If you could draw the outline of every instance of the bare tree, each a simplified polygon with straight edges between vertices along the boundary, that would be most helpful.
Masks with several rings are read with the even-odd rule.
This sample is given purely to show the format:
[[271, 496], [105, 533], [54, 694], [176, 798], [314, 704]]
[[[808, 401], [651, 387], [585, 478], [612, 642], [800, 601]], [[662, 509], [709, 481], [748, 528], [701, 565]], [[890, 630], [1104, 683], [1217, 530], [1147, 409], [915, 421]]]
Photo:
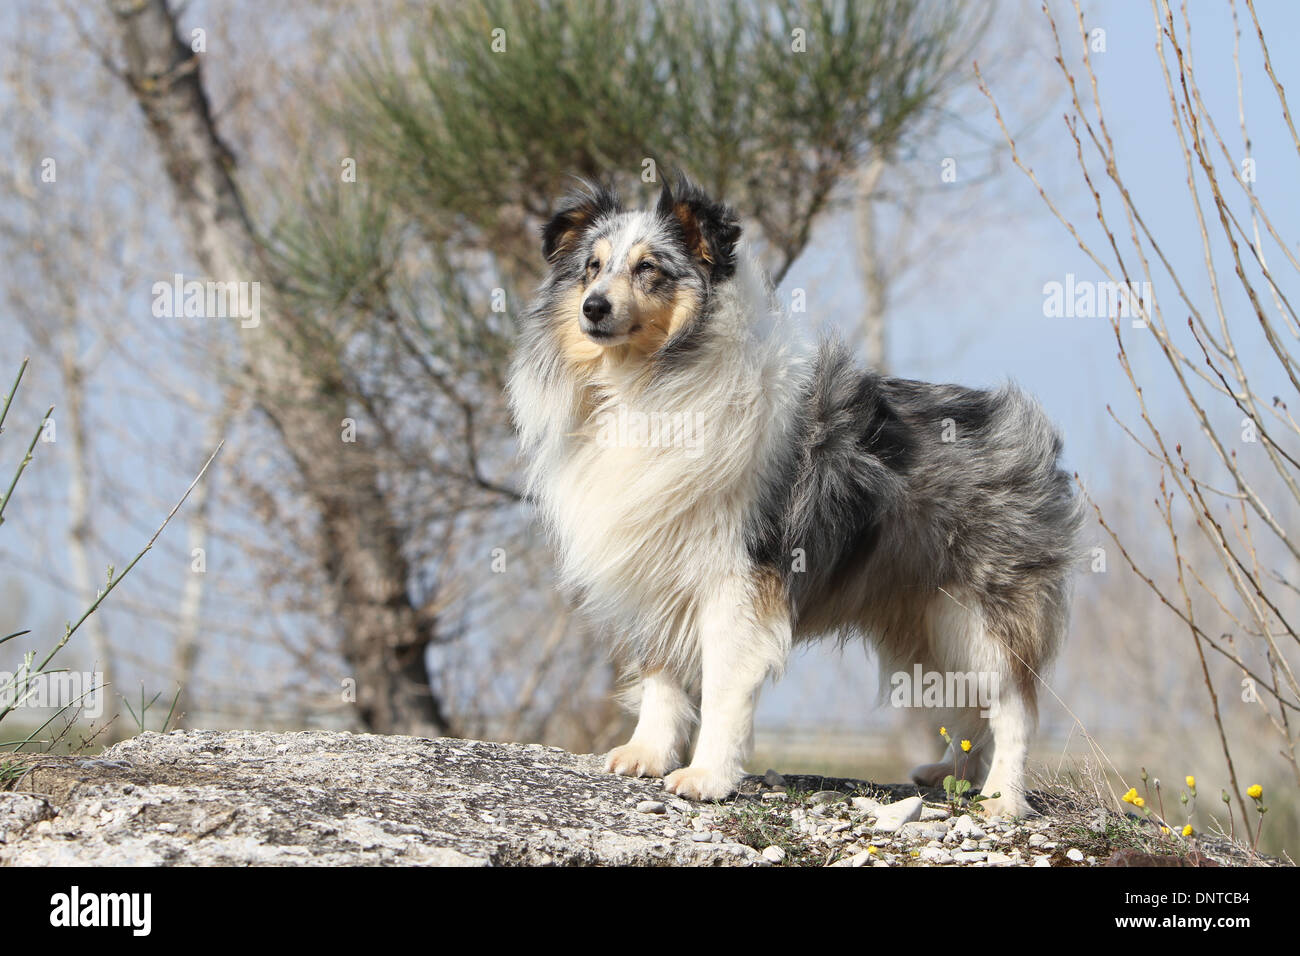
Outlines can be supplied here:
[[[323, 350], [309, 351], [293, 315], [277, 311], [273, 301], [271, 318], [248, 331], [243, 354], [248, 383], [260, 410], [269, 417], [314, 498], [321, 516], [322, 556], [343, 622], [344, 655], [355, 670], [358, 709], [366, 726], [382, 732], [444, 733], [451, 727], [431, 689], [424, 656], [436, 623], [412, 604], [407, 585], [409, 573], [374, 462], [362, 451], [341, 445], [339, 435], [347, 415], [338, 356]], [[276, 277], [231, 174], [236, 161], [217, 133], [203, 86], [197, 56], [179, 38], [175, 19], [163, 0], [111, 5], [126, 58], [122, 73], [140, 105], [164, 162], [194, 254], [208, 274], [223, 281], [266, 281], [268, 290], [276, 289]]]
[[[1251, 139], [1247, 128], [1239, 26], [1232, 37], [1240, 143], [1230, 146], [1204, 99], [1191, 54], [1192, 23], [1185, 3], [1177, 12], [1169, 0], [1152, 0], [1160, 74], [1163, 78], [1190, 209], [1198, 228], [1199, 260], [1179, 262], [1145, 216], [1142, 198], [1131, 190], [1103, 108], [1081, 7], [1074, 2], [1080, 64], [1068, 57], [1052, 13], [1045, 7], [1056, 41], [1057, 62], [1071, 92], [1072, 107], [1065, 126], [1095, 211], [1100, 237], [1092, 240], [1056, 205], [1007, 133], [1013, 159], [1033, 183], [1047, 206], [1123, 296], [1111, 316], [1121, 367], [1132, 390], [1141, 425], [1120, 427], [1158, 469], [1157, 513], [1167, 537], [1168, 566], [1138, 561], [1135, 532], [1117, 527], [1113, 516], [1098, 509], [1098, 517], [1125, 560], [1187, 631], [1186, 647], [1200, 675], [1232, 795], [1243, 818], [1250, 819], [1238, 762], [1246, 749], [1258, 768], [1263, 760], [1257, 740], [1235, 739], [1229, 713], [1244, 704], [1264, 715], [1293, 786], [1300, 789], [1296, 749], [1300, 686], [1297, 677], [1297, 584], [1287, 568], [1300, 556], [1300, 547], [1288, 531], [1300, 505], [1300, 429], [1279, 392], [1300, 389], [1296, 349], [1300, 325], [1286, 290], [1300, 264], [1275, 217], [1255, 191]], [[1275, 74], [1267, 35], [1252, 0], [1243, 0], [1275, 112], [1300, 157], [1300, 145], [1284, 88]], [[1164, 379], [1148, 377], [1130, 359], [1136, 336], [1149, 337], [1163, 360]], [[1170, 389], [1187, 415], [1181, 418], [1159, 415], [1147, 394], [1158, 385]], [[1195, 292], [1194, 273], [1209, 276], [1208, 294]], [[1198, 438], [1173, 439], [1190, 422]], [[1190, 515], [1194, 528], [1184, 528], [1179, 514]]]

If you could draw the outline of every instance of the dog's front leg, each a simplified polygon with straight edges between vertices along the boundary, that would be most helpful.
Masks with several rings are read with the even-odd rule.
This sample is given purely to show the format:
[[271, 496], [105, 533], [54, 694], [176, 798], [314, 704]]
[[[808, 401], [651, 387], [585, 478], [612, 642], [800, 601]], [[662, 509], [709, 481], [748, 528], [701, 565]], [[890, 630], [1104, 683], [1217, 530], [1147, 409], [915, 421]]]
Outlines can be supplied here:
[[630, 776], [663, 776], [680, 765], [680, 756], [687, 740], [692, 712], [691, 700], [680, 684], [665, 669], [642, 673], [638, 721], [632, 737], [627, 744], [615, 748], [607, 755], [606, 766], [607, 771]]
[[759, 692], [767, 677], [782, 670], [790, 644], [790, 621], [783, 601], [775, 601], [763, 587], [752, 582], [733, 582], [724, 587], [703, 608], [700, 620], [701, 663], [702, 667], [700, 732], [691, 764], [665, 778], [665, 789], [696, 800], [721, 800], [730, 794], [743, 775], [743, 765], [752, 746], [753, 718]]

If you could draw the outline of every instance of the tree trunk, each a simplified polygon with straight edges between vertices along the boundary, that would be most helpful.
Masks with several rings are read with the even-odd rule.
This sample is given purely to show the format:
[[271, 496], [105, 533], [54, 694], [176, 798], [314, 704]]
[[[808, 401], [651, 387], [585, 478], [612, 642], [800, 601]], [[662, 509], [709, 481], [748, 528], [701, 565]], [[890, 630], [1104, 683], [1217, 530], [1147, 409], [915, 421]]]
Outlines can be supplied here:
[[[91, 566], [90, 554], [92, 539], [90, 472], [87, 444], [88, 423], [85, 412], [85, 368], [80, 364], [73, 326], [68, 324], [59, 344], [65, 409], [63, 416], [65, 434], [70, 433], [71, 460], [69, 466], [69, 514], [68, 545], [78, 600], [90, 604], [106, 581], [106, 571], [96, 576]], [[91, 648], [94, 670], [98, 672], [98, 699], [105, 703], [102, 718], [107, 728], [105, 740], [112, 742], [122, 739], [127, 732], [113, 720], [119, 709], [114, 702], [127, 691], [113, 684], [114, 669], [110, 644], [102, 614], [93, 614], [85, 623]]]
[[[198, 484], [191, 493], [188, 503], [186, 556], [190, 562], [184, 582], [177, 611], [176, 639], [173, 648], [173, 670], [178, 686], [175, 702], [175, 718], [177, 726], [188, 728], [199, 726], [194, 720], [194, 698], [190, 686], [196, 672], [201, 646], [202, 610], [206, 581], [206, 551], [209, 542], [211, 501], [215, 484], [220, 480], [220, 471], [214, 467], [209, 469], [206, 480]], [[221, 411], [209, 421], [203, 447], [215, 447], [224, 435], [234, 409], [234, 398], [225, 394]], [[195, 568], [196, 551], [204, 555], [201, 569]], [[200, 403], [196, 396], [194, 404], [197, 408]]]
[[177, 25], [164, 0], [110, 4], [126, 56], [125, 76], [155, 138], [179, 206], [183, 227], [198, 263], [214, 281], [261, 280], [272, 294], [262, 296], [261, 322], [240, 330], [246, 378], [256, 404], [273, 422], [320, 517], [321, 564], [331, 585], [343, 632], [343, 653], [354, 673], [359, 716], [365, 727], [376, 732], [438, 735], [451, 729], [430, 687], [424, 652], [435, 636], [435, 621], [414, 607], [408, 587], [409, 569], [380, 480], [379, 470], [360, 433], [356, 442], [342, 442], [342, 420], [348, 416], [342, 373], [332, 342], [311, 336], [275, 296], [276, 279], [233, 179], [234, 157], [217, 134], [201, 79], [198, 59], [178, 37]]
[[873, 156], [858, 171], [856, 208], [859, 266], [863, 277], [865, 297], [865, 306], [862, 323], [862, 334], [865, 357], [868, 367], [882, 374], [887, 372], [885, 321], [887, 284], [878, 249], [878, 229], [873, 206], [875, 191], [886, 168], [886, 162], [880, 156]]

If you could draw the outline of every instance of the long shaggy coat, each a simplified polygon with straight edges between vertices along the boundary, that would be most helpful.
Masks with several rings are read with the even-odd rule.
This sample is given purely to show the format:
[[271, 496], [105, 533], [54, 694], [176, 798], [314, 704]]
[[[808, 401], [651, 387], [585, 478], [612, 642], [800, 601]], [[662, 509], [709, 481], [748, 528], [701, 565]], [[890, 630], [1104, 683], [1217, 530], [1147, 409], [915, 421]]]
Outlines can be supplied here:
[[[884, 377], [856, 367], [842, 346], [807, 346], [740, 242], [740, 224], [732, 210], [683, 179], [650, 210], [625, 211], [612, 191], [590, 185], [564, 202], [542, 233], [549, 272], [525, 316], [508, 386], [530, 492], [557, 545], [561, 581], [638, 682], [640, 714], [632, 739], [607, 757], [610, 771], [664, 777], [667, 789], [697, 799], [722, 799], [735, 787], [751, 743], [754, 705], [765, 679], [779, 675], [795, 640], [862, 637], [874, 643], [888, 682], [902, 674], [977, 675], [994, 699], [941, 701], [929, 717], [974, 743], [967, 776], [983, 781], [991, 813], [1024, 814], [1023, 770], [1035, 716], [1035, 688], [1066, 631], [1069, 575], [1082, 515], [1069, 478], [1057, 465], [1062, 441], [1037, 404], [1012, 386], [986, 391]], [[944, 760], [915, 770], [917, 782], [936, 785], [953, 765]], [[690, 764], [680, 767], [696, 720], [700, 728]]]

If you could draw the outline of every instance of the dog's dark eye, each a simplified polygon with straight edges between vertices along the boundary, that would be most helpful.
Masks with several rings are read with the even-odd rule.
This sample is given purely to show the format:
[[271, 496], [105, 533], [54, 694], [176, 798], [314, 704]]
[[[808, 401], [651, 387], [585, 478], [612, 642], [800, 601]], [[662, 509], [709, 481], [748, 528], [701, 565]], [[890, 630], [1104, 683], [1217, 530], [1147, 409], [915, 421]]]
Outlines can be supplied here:
[[642, 260], [636, 267], [636, 273], [640, 275], [645, 275], [653, 272], [656, 268], [655, 263], [649, 260]]
[[601, 264], [600, 260], [593, 258], [588, 264], [588, 270], [592, 272], [597, 272], [600, 270]]

